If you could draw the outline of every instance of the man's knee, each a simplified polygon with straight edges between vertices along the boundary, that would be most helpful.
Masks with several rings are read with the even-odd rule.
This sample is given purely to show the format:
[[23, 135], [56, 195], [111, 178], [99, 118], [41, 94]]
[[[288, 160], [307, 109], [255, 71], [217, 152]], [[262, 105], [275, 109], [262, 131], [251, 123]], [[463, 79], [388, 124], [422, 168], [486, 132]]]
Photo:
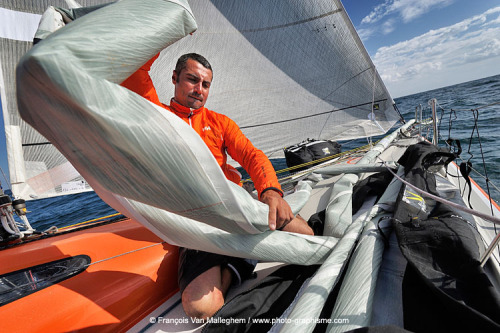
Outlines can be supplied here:
[[189, 317], [193, 318], [206, 319], [213, 316], [224, 304], [224, 296], [221, 291], [216, 288], [209, 293], [200, 297], [193, 297], [189, 290], [185, 290], [182, 295], [182, 304], [185, 312]]

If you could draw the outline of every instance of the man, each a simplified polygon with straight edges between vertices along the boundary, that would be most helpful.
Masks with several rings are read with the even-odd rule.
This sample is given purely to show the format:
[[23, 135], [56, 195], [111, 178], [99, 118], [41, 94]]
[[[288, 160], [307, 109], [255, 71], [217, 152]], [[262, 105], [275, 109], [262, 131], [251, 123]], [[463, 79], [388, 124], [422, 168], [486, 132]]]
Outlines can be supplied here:
[[[269, 214], [268, 221], [270, 230], [281, 230], [306, 234], [314, 234], [306, 222], [299, 217], [295, 218], [287, 202], [282, 198], [283, 194], [275, 172], [268, 158], [247, 139], [236, 124], [228, 117], [205, 108], [213, 77], [212, 67], [206, 59], [199, 54], [191, 53], [180, 57], [173, 72], [172, 81], [175, 87], [174, 96], [168, 106], [161, 103], [148, 73], [157, 56], [152, 59], [125, 81], [122, 85], [136, 92], [156, 104], [174, 113], [188, 123], [202, 138], [220, 165], [227, 179], [239, 184], [241, 179], [239, 172], [227, 163], [226, 151], [249, 173], [255, 185], [260, 200], [269, 206]], [[179, 284], [182, 295], [182, 303], [187, 316], [205, 319], [212, 316], [224, 303], [225, 295], [232, 283], [237, 283], [251, 276], [255, 265], [248, 260], [181, 248], [179, 256]]]

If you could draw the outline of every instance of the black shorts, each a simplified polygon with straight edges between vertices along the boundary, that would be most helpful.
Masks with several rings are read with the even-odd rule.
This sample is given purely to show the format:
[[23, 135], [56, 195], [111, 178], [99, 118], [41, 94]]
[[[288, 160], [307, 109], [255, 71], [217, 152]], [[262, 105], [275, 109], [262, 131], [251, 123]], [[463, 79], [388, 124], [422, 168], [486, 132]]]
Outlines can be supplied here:
[[197, 277], [212, 267], [219, 266], [222, 268], [228, 267], [233, 275], [232, 285], [238, 285], [243, 281], [250, 278], [254, 275], [253, 271], [256, 263], [246, 259], [228, 256], [184, 248], [180, 247], [179, 250], [179, 258], [178, 281], [181, 294], [187, 286], [190, 283]]

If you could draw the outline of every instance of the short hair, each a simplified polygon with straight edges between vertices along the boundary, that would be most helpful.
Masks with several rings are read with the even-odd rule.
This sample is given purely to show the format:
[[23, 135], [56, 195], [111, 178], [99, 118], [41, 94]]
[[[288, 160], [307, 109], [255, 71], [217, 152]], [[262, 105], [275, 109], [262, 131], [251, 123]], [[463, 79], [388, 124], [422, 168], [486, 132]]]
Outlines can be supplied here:
[[188, 59], [191, 59], [196, 61], [206, 68], [210, 70], [213, 76], [213, 72], [212, 67], [211, 65], [206, 58], [196, 53], [189, 53], [181, 56], [176, 63], [175, 72], [176, 72], [178, 76], [185, 67], [186, 69], [186, 64]]

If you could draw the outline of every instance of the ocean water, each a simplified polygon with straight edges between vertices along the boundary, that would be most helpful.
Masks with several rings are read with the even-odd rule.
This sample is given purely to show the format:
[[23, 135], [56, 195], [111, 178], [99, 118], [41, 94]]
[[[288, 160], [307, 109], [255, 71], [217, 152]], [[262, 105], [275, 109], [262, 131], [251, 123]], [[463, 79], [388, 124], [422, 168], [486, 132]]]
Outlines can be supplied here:
[[[474, 169], [479, 171], [483, 175], [487, 174], [491, 196], [495, 201], [500, 202], [500, 193], [495, 189], [495, 185], [500, 187], [500, 150], [496, 144], [500, 136], [500, 104], [480, 108], [500, 101], [498, 93], [500, 89], [500, 75], [494, 76], [395, 99], [399, 109], [406, 121], [415, 117], [415, 107], [421, 104], [424, 109], [424, 118], [429, 117], [431, 112], [427, 102], [432, 98], [436, 98], [438, 102], [438, 113], [441, 119], [439, 127], [440, 137], [443, 141], [451, 137], [460, 140], [462, 149], [461, 158], [465, 161], [470, 161]], [[93, 191], [79, 194], [31, 201], [27, 201], [27, 210], [31, 212], [27, 215], [30, 222], [35, 229], [42, 231], [52, 226], [60, 227], [74, 224], [117, 213], [117, 212], [102, 201]], [[474, 180], [487, 190], [487, 183], [485, 179], [474, 173], [470, 173]], [[274, 164], [277, 169], [287, 167], [283, 159]]]

